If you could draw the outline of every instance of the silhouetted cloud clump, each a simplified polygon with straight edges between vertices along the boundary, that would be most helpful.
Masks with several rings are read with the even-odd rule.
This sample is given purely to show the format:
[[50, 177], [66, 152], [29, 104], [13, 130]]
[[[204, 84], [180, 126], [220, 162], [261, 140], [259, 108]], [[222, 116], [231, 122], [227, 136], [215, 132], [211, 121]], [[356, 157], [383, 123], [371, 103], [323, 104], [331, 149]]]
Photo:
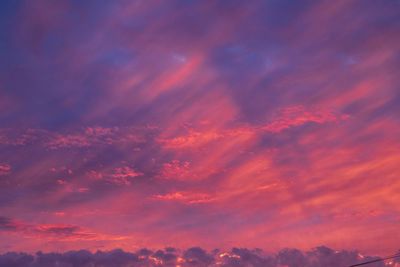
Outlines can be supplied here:
[[[38, 252], [34, 255], [23, 253], [11, 252], [0, 255], [0, 267], [52, 267], [56, 266], [61, 267], [137, 267], [168, 266], [195, 267], [219, 266], [226, 267], [327, 267], [350, 266], [350, 265], [376, 259], [376, 257], [364, 256], [360, 255], [357, 251], [336, 251], [323, 246], [305, 252], [295, 249], [284, 249], [275, 254], [266, 253], [259, 249], [234, 248], [227, 252], [223, 252], [217, 249], [209, 252], [199, 247], [194, 247], [183, 251], [170, 247], [163, 250], [152, 251], [144, 248], [133, 253], [118, 249], [106, 252], [100, 251], [93, 253], [85, 250], [73, 251], [62, 253], [48, 253]], [[368, 266], [372, 267], [394, 266], [395, 262], [400, 263], [400, 260], [394, 260], [389, 266], [382, 262], [373, 263]]]

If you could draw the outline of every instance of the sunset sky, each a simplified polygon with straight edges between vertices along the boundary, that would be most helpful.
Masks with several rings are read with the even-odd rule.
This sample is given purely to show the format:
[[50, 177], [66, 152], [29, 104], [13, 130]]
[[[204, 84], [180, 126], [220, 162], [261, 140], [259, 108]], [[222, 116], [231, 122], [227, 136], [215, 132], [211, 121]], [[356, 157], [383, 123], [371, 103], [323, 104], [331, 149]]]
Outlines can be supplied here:
[[41, 250], [46, 252], [85, 249], [92, 251], [120, 248], [126, 251], [172, 247], [183, 249], [196, 246], [209, 250], [237, 247], [260, 248], [273, 253], [287, 247], [308, 250], [318, 246], [347, 250], [358, 250], [369, 255], [390, 255], [400, 248], [400, 0], [344, 0], [324, 1], [254, 0], [250, 1], [228, 0], [56, 0], [3, 0], [0, 4], [0, 253], [10, 251], [34, 252]]

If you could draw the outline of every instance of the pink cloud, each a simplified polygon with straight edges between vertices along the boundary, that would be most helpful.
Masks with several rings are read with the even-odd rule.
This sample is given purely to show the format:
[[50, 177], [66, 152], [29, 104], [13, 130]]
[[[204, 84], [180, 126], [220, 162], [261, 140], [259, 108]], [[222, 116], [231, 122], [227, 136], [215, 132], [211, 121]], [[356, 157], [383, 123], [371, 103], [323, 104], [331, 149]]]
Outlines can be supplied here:
[[162, 178], [168, 179], [172, 179], [183, 180], [188, 179], [194, 175], [191, 171], [190, 166], [190, 162], [187, 161], [181, 162], [177, 160], [174, 160], [168, 163], [164, 163], [160, 174]]
[[104, 178], [102, 177], [104, 177], [102, 172], [97, 171], [93, 170], [91, 170], [87, 172], [87, 176], [91, 179], [96, 180], [100, 180]]
[[29, 224], [24, 222], [18, 221], [5, 217], [0, 217], [0, 231], [9, 231], [14, 232], [28, 238], [36, 239], [41, 238], [48, 240], [55, 240], [59, 242], [69, 241], [92, 240], [98, 241], [103, 240], [121, 240], [127, 238], [123, 236], [116, 236], [97, 233], [86, 228], [74, 225], [64, 224]]
[[9, 218], [0, 216], [0, 230], [3, 231], [20, 231], [25, 229], [25, 224], [19, 221]]
[[120, 186], [124, 185], [126, 186], [131, 185], [132, 181], [132, 179], [144, 175], [144, 173], [138, 171], [128, 166], [125, 166], [121, 167], [117, 167], [110, 170], [99, 171], [93, 170], [87, 172], [87, 176], [91, 179], [96, 180], [103, 180]]
[[90, 191], [90, 188], [85, 186], [82, 186], [76, 183], [67, 181], [62, 179], [58, 179], [57, 182], [57, 183], [62, 189], [62, 190], [58, 192], [71, 193], [86, 193]]
[[2, 128], [4, 129], [0, 129], [0, 145], [21, 146], [28, 145], [26, 144], [31, 144], [33, 142], [40, 142], [47, 137], [48, 133], [48, 131], [41, 129], [30, 128], [24, 129], [20, 129]]
[[114, 169], [109, 180], [118, 185], [129, 185], [131, 184], [131, 180], [129, 179], [133, 178], [144, 175], [144, 174], [135, 170], [128, 166], [123, 166], [125, 167], [119, 167]]
[[216, 200], [215, 198], [208, 194], [203, 193], [185, 192], [172, 192], [174, 193], [170, 193], [163, 195], [156, 195], [152, 198], [159, 200], [166, 201], [175, 201], [182, 202], [188, 204], [199, 204], [208, 203], [212, 202]]
[[346, 115], [342, 115], [334, 114], [333, 112], [317, 110], [307, 109], [303, 106], [292, 106], [294, 107], [285, 108], [280, 111], [276, 117], [272, 119], [273, 120], [261, 129], [269, 132], [276, 133], [280, 132], [286, 129], [298, 126], [311, 122], [320, 124], [325, 123], [333, 122], [343, 120], [349, 117]]
[[64, 185], [68, 184], [68, 182], [62, 179], [58, 179], [57, 182], [59, 185]]
[[83, 131], [75, 132], [70, 134], [52, 133], [48, 133], [48, 140], [45, 145], [47, 147], [51, 149], [70, 148], [87, 148], [91, 147], [107, 145], [130, 144], [139, 144], [145, 142], [145, 140], [142, 133], [147, 131], [147, 127], [113, 127], [109, 128], [103, 127], [86, 127]]
[[200, 132], [190, 131], [187, 135], [179, 136], [174, 138], [168, 139], [163, 139], [159, 141], [167, 148], [174, 149], [191, 149], [200, 147], [209, 143], [217, 140], [223, 137], [221, 134], [215, 131], [205, 132]]
[[7, 175], [11, 173], [11, 166], [8, 164], [3, 164], [5, 163], [1, 164], [0, 165], [0, 176], [5, 175]]
[[88, 136], [75, 134], [76, 135], [57, 135], [46, 145], [51, 149], [63, 148], [74, 147], [88, 147], [91, 143], [90, 139], [87, 137]]

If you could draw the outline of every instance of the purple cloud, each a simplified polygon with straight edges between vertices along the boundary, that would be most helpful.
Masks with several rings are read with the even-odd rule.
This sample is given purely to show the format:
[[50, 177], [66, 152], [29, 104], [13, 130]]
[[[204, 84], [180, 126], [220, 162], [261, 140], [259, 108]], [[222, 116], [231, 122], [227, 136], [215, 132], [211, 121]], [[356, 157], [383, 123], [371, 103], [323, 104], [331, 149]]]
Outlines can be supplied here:
[[[64, 266], [87, 267], [92, 266], [115, 267], [120, 267], [135, 266], [140, 267], [161, 266], [170, 267], [174, 266], [191, 267], [214, 267], [218, 266], [229, 267], [339, 267], [337, 266], [345, 267], [355, 264], [377, 259], [377, 257], [361, 256], [357, 251], [335, 251], [326, 247], [318, 247], [310, 251], [305, 252], [294, 249], [285, 249], [275, 254], [266, 253], [259, 249], [232, 248], [230, 251], [224, 252], [217, 250], [208, 252], [199, 247], [195, 247], [182, 251], [169, 248], [153, 251], [146, 249], [141, 249], [134, 253], [125, 251], [118, 249], [110, 251], [98, 251], [94, 253], [85, 250], [75, 251], [70, 251], [62, 253], [47, 253], [39, 252], [34, 255], [11, 252], [0, 255], [0, 267], [45, 267]], [[374, 267], [396, 266], [400, 261], [397, 259], [390, 261], [373, 263], [368, 266]]]

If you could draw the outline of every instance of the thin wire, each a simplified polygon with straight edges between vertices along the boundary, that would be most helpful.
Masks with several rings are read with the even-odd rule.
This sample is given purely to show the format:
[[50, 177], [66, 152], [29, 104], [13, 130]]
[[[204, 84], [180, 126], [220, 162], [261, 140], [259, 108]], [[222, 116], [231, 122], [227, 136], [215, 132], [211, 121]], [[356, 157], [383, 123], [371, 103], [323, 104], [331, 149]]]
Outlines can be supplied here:
[[397, 254], [383, 258], [378, 259], [369, 261], [367, 262], [357, 264], [349, 266], [349, 267], [353, 267], [360, 266], [372, 263], [383, 261], [388, 259], [392, 259], [395, 258], [400, 257], [400, 253]]

